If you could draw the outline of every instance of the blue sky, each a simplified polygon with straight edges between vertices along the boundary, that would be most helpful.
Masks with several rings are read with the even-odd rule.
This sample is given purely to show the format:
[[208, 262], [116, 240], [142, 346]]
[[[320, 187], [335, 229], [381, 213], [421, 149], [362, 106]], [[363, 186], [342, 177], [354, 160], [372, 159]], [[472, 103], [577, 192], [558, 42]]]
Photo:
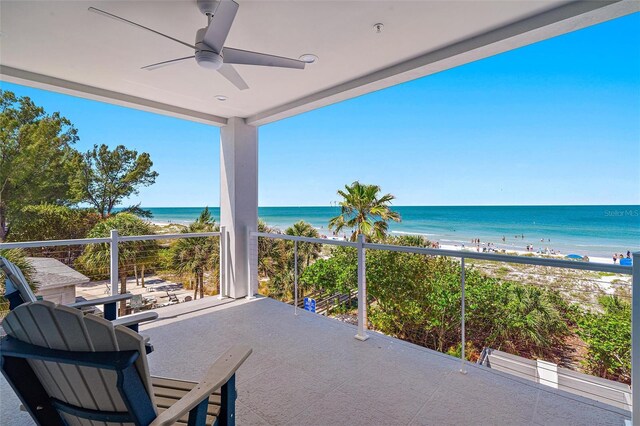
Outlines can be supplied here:
[[[397, 197], [395, 205], [640, 204], [640, 31], [640, 13], [635, 14], [493, 57], [261, 127], [260, 132], [260, 206], [327, 205], [337, 199], [335, 190], [355, 180], [377, 184]], [[27, 96], [50, 111], [58, 110], [79, 128], [78, 150], [88, 150], [94, 143], [121, 144], [150, 154], [160, 178], [129, 202], [150, 206], [219, 206], [219, 129], [214, 127], [2, 82], [2, 88]]]

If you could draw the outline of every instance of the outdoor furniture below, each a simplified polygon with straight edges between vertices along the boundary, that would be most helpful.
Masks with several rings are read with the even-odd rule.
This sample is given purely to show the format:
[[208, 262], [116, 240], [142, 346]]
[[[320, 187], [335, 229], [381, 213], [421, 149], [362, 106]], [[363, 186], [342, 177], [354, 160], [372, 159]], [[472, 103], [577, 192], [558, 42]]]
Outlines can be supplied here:
[[166, 292], [169, 299], [170, 304], [177, 303], [179, 303], [180, 302], [178, 298], [175, 293], [172, 293], [168, 291]]
[[[117, 325], [123, 325], [137, 332], [139, 323], [154, 320], [158, 318], [158, 313], [150, 311], [127, 316], [123, 316], [117, 319], [117, 303], [132, 298], [132, 294], [120, 294], [111, 296], [83, 301], [69, 304], [68, 306], [79, 309], [95, 306], [104, 305], [104, 319], [115, 321]], [[5, 275], [5, 296], [9, 301], [11, 310], [24, 303], [29, 302], [34, 302], [38, 300], [29, 285], [21, 270], [14, 264], [4, 257], [0, 256], [0, 269]]]

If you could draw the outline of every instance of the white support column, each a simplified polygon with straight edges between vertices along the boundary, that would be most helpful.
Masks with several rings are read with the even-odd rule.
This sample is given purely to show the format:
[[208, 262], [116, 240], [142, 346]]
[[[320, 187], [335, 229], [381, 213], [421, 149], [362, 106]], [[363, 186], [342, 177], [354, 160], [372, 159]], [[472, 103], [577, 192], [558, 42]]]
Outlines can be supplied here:
[[[227, 125], [221, 128], [220, 159], [221, 188], [220, 195], [220, 224], [224, 227], [228, 236], [226, 251], [227, 268], [225, 268], [228, 291], [226, 295], [232, 298], [240, 298], [248, 295], [249, 273], [249, 242], [248, 233], [257, 230], [258, 210], [258, 138], [257, 127], [245, 124], [244, 118], [233, 117], [228, 119]], [[257, 283], [251, 283], [252, 287], [256, 291]]]

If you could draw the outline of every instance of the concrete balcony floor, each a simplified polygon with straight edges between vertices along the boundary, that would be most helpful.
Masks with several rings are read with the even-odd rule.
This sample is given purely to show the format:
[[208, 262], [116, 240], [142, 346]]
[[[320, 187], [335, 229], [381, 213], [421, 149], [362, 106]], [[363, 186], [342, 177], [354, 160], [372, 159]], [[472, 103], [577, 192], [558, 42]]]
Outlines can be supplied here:
[[[160, 319], [143, 327], [143, 332], [151, 337], [156, 351], [149, 356], [151, 374], [198, 380], [215, 358], [234, 343], [248, 343], [255, 351], [238, 372], [237, 421], [239, 425], [361, 425], [379, 424], [392, 425], [453, 425], [476, 424], [507, 425], [624, 425], [630, 414], [616, 408], [492, 371], [482, 367], [468, 366], [466, 375], [460, 374], [460, 360], [374, 332], [365, 343], [354, 339], [354, 326], [303, 311], [295, 317], [291, 306], [266, 298], [232, 301], [207, 298], [202, 300], [166, 307], [159, 310]], [[31, 424], [29, 416], [18, 411], [18, 400], [2, 379], [1, 413], [4, 424]]]

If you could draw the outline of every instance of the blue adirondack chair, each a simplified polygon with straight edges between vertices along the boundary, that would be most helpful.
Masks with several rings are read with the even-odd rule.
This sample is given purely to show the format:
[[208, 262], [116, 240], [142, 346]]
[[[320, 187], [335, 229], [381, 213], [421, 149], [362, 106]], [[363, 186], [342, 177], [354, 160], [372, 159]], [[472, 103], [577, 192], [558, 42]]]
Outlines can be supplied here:
[[114, 423], [156, 426], [178, 424], [200, 425], [209, 424], [223, 426], [235, 424], [235, 372], [251, 353], [251, 348], [244, 345], [234, 346], [216, 360], [199, 383], [160, 377], [152, 377], [149, 373], [143, 338], [132, 330], [91, 314], [83, 315], [79, 310], [45, 301], [23, 303], [9, 313], [1, 325], [8, 335], [0, 340], [0, 369], [30, 415], [39, 425], [97, 424]]

